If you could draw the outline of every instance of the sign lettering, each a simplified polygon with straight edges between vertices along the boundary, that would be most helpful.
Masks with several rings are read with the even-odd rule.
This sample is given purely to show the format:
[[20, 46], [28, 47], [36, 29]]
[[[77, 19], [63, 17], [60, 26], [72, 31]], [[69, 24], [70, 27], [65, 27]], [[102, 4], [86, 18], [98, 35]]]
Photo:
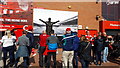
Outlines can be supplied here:
[[28, 22], [28, 20], [24, 19], [6, 19], [0, 18], [0, 21], [4, 21], [13, 22]]

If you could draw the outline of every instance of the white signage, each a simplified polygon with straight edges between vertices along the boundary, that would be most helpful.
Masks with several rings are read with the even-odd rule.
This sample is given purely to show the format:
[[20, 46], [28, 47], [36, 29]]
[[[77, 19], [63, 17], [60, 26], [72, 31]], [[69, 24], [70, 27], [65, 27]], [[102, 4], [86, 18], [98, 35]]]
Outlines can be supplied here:
[[110, 24], [110, 26], [120, 26], [120, 24]]
[[13, 22], [29, 22], [25, 19], [6, 19], [0, 18], [0, 21], [4, 21]]
[[16, 26], [12, 25], [0, 25], [0, 28], [14, 28]]
[[107, 0], [106, 4], [108, 5], [115, 4], [119, 4], [119, 0]]

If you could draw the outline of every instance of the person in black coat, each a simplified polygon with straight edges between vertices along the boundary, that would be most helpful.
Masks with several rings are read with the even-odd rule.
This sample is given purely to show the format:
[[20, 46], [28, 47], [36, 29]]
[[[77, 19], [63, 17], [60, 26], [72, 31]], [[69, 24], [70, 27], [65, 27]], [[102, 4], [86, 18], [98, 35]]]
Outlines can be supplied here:
[[78, 55], [80, 59], [81, 65], [82, 63], [82, 68], [88, 68], [89, 66], [89, 64], [91, 60], [91, 50], [92, 46], [88, 40], [88, 38], [87, 40], [85, 36], [82, 36], [81, 39], [80, 46], [79, 44], [78, 51]]
[[95, 41], [96, 53], [96, 65], [101, 65], [102, 62], [101, 57], [101, 52], [102, 52], [104, 48], [103, 43], [103, 38], [102, 40], [101, 36], [98, 36], [96, 40]]
[[[34, 37], [32, 28], [29, 28], [29, 31], [27, 31], [26, 37], [29, 38], [29, 44], [30, 42], [29, 46], [27, 46], [29, 57], [30, 57], [32, 50], [33, 47], [34, 49], [34, 44], [33, 46], [34, 41]], [[27, 60], [28, 61], [27, 64], [30, 65], [30, 63], [28, 62], [30, 62], [28, 57]]]

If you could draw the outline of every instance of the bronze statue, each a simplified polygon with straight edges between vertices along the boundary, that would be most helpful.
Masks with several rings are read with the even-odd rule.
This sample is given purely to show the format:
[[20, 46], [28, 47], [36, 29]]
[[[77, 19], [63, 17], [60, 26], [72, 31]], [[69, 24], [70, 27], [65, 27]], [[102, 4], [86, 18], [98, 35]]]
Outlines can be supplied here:
[[51, 18], [48, 18], [48, 21], [44, 21], [40, 19], [39, 20], [46, 24], [46, 32], [49, 36], [50, 34], [50, 33], [53, 29], [52, 30], [53, 24], [57, 24], [55, 23], [59, 22], [59, 20], [55, 22], [51, 22]]

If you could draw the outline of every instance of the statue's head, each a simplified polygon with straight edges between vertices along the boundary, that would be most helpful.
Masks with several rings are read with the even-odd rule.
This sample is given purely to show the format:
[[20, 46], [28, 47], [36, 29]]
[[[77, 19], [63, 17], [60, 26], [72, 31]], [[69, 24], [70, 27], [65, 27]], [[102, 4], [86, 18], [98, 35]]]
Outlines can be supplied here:
[[48, 18], [48, 21], [51, 21], [51, 18]]

